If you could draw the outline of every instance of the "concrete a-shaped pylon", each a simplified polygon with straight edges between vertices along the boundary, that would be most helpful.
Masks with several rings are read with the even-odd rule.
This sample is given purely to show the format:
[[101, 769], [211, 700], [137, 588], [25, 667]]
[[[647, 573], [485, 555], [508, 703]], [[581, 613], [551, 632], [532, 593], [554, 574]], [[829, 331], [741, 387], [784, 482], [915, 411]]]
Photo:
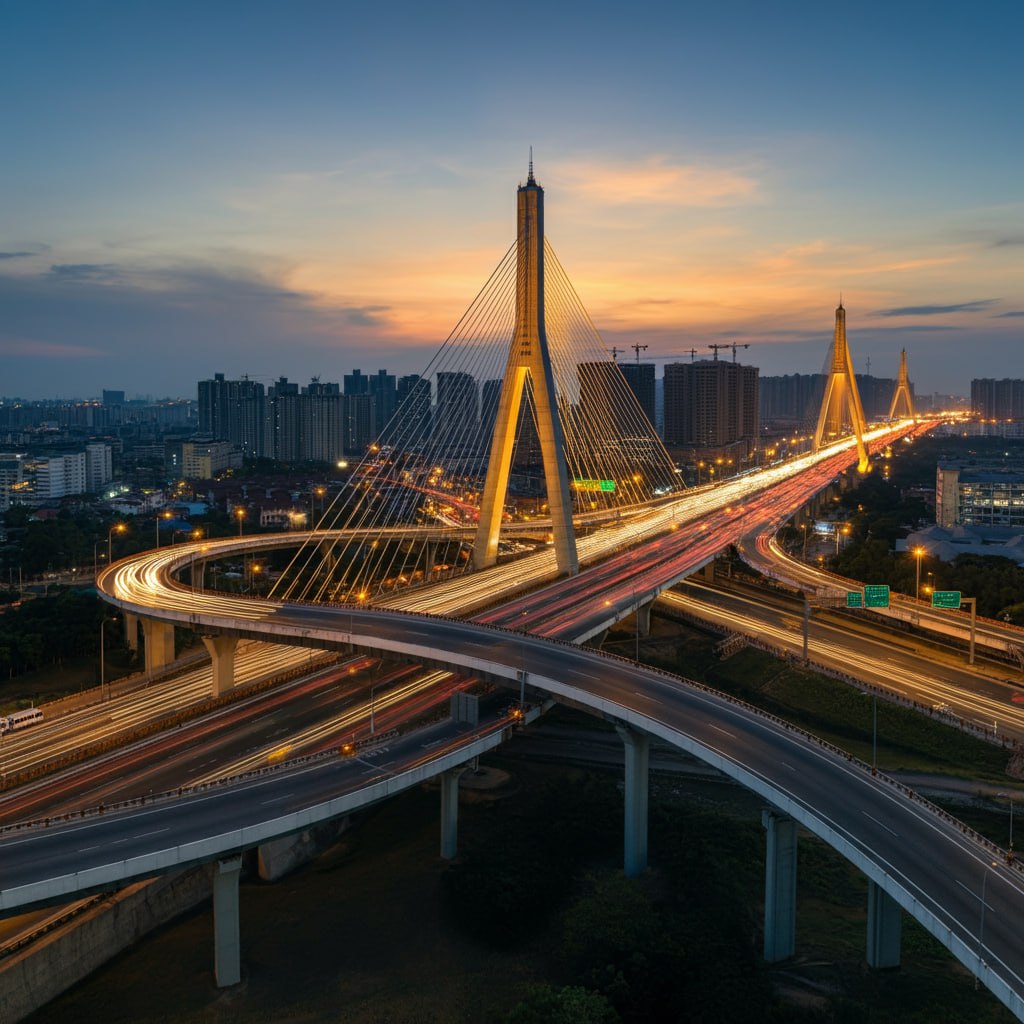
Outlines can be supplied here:
[[910, 392], [905, 349], [901, 350], [898, 378], [890, 407], [888, 418], [891, 421], [896, 419], [902, 400], [903, 418], [911, 419], [915, 418], [914, 407]]
[[863, 410], [857, 387], [846, 335], [845, 310], [841, 302], [836, 311], [832, 363], [825, 390], [814, 438], [814, 450], [818, 451], [824, 442], [837, 438], [842, 434], [844, 423], [849, 422], [857, 444], [859, 473], [869, 472], [870, 464], [864, 437], [866, 426]]
[[544, 309], [544, 261], [543, 190], [533, 178], [532, 160], [527, 183], [517, 190], [517, 274], [515, 327], [501, 388], [474, 549], [474, 564], [477, 570], [495, 563], [519, 415], [527, 374], [530, 376], [558, 571], [571, 576], [579, 570], [572, 516], [572, 507], [562, 429], [558, 414], [554, 382], [546, 335]]

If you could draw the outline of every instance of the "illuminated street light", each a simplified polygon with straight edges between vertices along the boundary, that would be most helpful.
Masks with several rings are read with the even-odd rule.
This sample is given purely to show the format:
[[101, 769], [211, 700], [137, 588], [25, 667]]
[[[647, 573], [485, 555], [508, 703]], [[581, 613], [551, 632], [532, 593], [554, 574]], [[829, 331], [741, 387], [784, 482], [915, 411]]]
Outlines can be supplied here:
[[916, 559], [916, 571], [915, 594], [915, 599], [919, 599], [920, 595], [920, 585], [921, 563], [922, 557], [926, 552], [925, 548], [918, 546], [912, 552]]
[[122, 533], [126, 532], [128, 528], [126, 524], [122, 522], [120, 522], [113, 525], [108, 532], [108, 564], [112, 564], [112, 537], [114, 533]]
[[173, 518], [173, 513], [169, 511], [156, 514], [155, 521], [155, 546], [160, 548], [160, 533], [160, 519], [169, 520]]
[[239, 537], [243, 536], [243, 522], [246, 515], [246, 511], [242, 506], [237, 506], [234, 510], [234, 515], [236, 516], [238, 523]]

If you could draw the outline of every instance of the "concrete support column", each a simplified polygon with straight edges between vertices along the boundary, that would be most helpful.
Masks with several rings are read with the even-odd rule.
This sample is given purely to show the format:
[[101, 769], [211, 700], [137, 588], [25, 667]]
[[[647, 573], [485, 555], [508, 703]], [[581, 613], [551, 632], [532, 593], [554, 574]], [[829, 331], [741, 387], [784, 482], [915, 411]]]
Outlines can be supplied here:
[[616, 726], [616, 730], [623, 741], [625, 754], [624, 799], [624, 872], [627, 877], [637, 877], [646, 870], [648, 850], [648, 776], [650, 736], [626, 726]]
[[636, 623], [638, 632], [640, 636], [647, 637], [650, 633], [651, 611], [653, 604], [653, 600], [638, 607], [636, 611]]
[[126, 646], [133, 652], [138, 652], [139, 644], [138, 629], [139, 617], [131, 613], [123, 612], [123, 618], [124, 634]]
[[901, 934], [901, 907], [879, 886], [869, 879], [868, 896], [867, 942], [867, 964], [873, 968], [895, 968], [900, 966]]
[[235, 652], [237, 645], [237, 638], [223, 635], [217, 636], [203, 636], [203, 642], [212, 658], [212, 692], [214, 696], [220, 696], [231, 691], [235, 683], [234, 670]]
[[764, 959], [769, 962], [778, 962], [794, 955], [795, 945], [797, 854], [797, 826], [794, 820], [771, 809], [765, 809], [762, 814], [762, 822], [767, 831], [764, 941]]
[[431, 541], [427, 541], [424, 545], [424, 579], [429, 580], [433, 578], [433, 568], [436, 563], [437, 549], [437, 542]]
[[142, 618], [143, 631], [145, 646], [145, 666], [147, 672], [155, 672], [174, 662], [174, 625], [147, 618]]
[[439, 776], [441, 788], [441, 823], [440, 856], [445, 859], [452, 859], [457, 855], [458, 835], [458, 796], [459, 780], [466, 767], [460, 766], [444, 772]]
[[713, 582], [715, 578], [715, 564], [713, 560], [705, 565], [702, 571], [703, 579], [708, 582]]
[[239, 908], [239, 881], [241, 866], [241, 856], [217, 861], [213, 867], [213, 897], [215, 944], [215, 976], [218, 987], [226, 987], [240, 982], [240, 933]]

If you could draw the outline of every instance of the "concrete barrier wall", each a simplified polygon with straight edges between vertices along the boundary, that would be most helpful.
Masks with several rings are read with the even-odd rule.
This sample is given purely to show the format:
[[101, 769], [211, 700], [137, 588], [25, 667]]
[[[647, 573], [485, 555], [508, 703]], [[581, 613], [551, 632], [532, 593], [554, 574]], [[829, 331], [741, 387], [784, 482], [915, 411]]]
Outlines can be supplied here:
[[90, 908], [3, 962], [0, 968], [0, 1022], [15, 1024], [85, 977], [95, 969], [133, 944], [150, 931], [210, 898], [210, 868], [205, 866], [183, 872], [133, 884]]

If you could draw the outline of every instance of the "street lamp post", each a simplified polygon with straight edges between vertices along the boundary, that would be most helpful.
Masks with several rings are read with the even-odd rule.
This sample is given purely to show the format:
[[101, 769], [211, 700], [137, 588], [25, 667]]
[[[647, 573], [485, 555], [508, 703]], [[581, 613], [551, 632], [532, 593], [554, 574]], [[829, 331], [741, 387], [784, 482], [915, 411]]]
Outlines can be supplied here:
[[101, 700], [105, 700], [109, 698], [105, 691], [106, 682], [105, 677], [105, 625], [109, 622], [116, 621], [117, 616], [108, 616], [101, 619], [99, 636], [100, 642], [100, 674]]
[[243, 536], [243, 524], [246, 514], [245, 508], [237, 506], [234, 511], [238, 524], [239, 537]]
[[998, 795], [1007, 797], [1009, 804], [1009, 831], [1008, 854], [1008, 860], [1012, 865], [1013, 859], [1013, 826], [1014, 804], [1013, 794], [1000, 792]]
[[912, 552], [916, 559], [915, 599], [920, 599], [920, 586], [921, 564], [922, 557], [925, 553], [925, 549], [919, 545]]
[[634, 587], [633, 592], [633, 601], [635, 608], [635, 661], [639, 663], [640, 627], [640, 606], [636, 589]]
[[123, 523], [115, 523], [108, 531], [108, 565], [112, 563], [112, 537], [114, 533], [123, 533], [127, 531], [127, 526]]
[[[872, 775], [877, 775], [877, 693], [871, 693], [872, 703], [872, 754], [871, 769]], [[868, 696], [867, 691], [861, 691], [863, 695]]]
[[155, 546], [160, 547], [160, 519], [169, 520], [173, 518], [173, 514], [169, 511], [161, 513], [158, 513], [155, 518]]
[[321, 519], [323, 516], [323, 500], [326, 490], [322, 485], [311, 489], [311, 521], [310, 523], [311, 529], [315, 529], [318, 521], [316, 515], [316, 499], [320, 498], [321, 514]]

